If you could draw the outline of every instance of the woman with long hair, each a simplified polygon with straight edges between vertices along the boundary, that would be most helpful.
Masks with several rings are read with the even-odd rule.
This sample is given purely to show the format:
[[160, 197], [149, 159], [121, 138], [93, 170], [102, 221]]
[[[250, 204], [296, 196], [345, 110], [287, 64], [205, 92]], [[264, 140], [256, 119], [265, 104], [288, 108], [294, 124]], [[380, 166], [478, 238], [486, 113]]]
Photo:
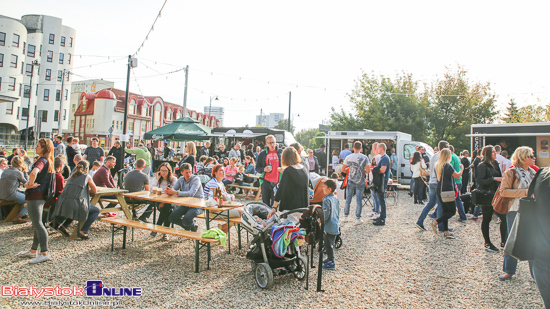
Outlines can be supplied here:
[[85, 240], [89, 239], [88, 232], [91, 226], [99, 215], [100, 211], [96, 206], [90, 204], [90, 193], [97, 193], [97, 188], [92, 178], [89, 174], [89, 164], [87, 160], [82, 160], [77, 163], [74, 170], [68, 179], [62, 192], [57, 201], [54, 212], [55, 217], [53, 227], [55, 229], [65, 236], [69, 236], [68, 228], [74, 219], [80, 223], [85, 222], [77, 235], [80, 238]]
[[[503, 178], [499, 189], [502, 197], [513, 198], [508, 214], [506, 214], [507, 233], [509, 234], [513, 223], [519, 210], [519, 199], [526, 196], [530, 185], [536, 173], [530, 166], [535, 165], [535, 158], [533, 148], [523, 146], [516, 149], [512, 156], [512, 167], [506, 170], [503, 174]], [[499, 280], [510, 280], [515, 273], [517, 266], [517, 260], [506, 253], [504, 255], [503, 274], [499, 275]]]
[[222, 180], [224, 184], [225, 185], [232, 184], [234, 181], [234, 176], [237, 174], [238, 170], [236, 166], [237, 160], [239, 160], [235, 157], [233, 157], [229, 159], [230, 165], [226, 166], [224, 169], [225, 174], [225, 178]]
[[[11, 160], [11, 167], [4, 170], [0, 177], [0, 200], [5, 201], [14, 201], [18, 204], [24, 206], [25, 204], [25, 195], [17, 189], [22, 184], [26, 184], [28, 180], [26, 174], [27, 170], [27, 166], [21, 156], [14, 156]], [[17, 216], [12, 221], [13, 224], [19, 224], [28, 222], [29, 221], [24, 219], [21, 217], [27, 213], [27, 207], [22, 207]]]
[[442, 211], [441, 215], [431, 223], [432, 230], [437, 236], [437, 224], [442, 223], [443, 227], [444, 237], [448, 239], [454, 239], [454, 235], [449, 232], [448, 225], [448, 221], [456, 212], [455, 200], [448, 202], [443, 202], [441, 195], [441, 191], [454, 191], [456, 194], [456, 185], [454, 179], [461, 177], [464, 167], [461, 163], [460, 168], [461, 166], [460, 172], [456, 172], [450, 163], [452, 158], [451, 151], [447, 148], [441, 150], [438, 160], [435, 166], [435, 169], [438, 181], [436, 194], [440, 201], [441, 201]]
[[[465, 194], [467, 191], [470, 180], [470, 167], [471, 163], [468, 157], [469, 155], [469, 151], [467, 150], [463, 150], [461, 154], [461, 163], [464, 167], [464, 172], [462, 176], [462, 179], [461, 194]], [[469, 209], [465, 209], [465, 213], [468, 213]]]
[[[156, 177], [154, 178], [150, 187], [149, 186], [151, 193], [154, 187], [160, 187], [164, 193], [164, 191], [166, 188], [174, 186], [177, 182], [177, 178], [173, 175], [171, 165], [167, 162], [163, 162], [159, 167]], [[172, 212], [173, 208], [171, 204], [162, 203], [159, 205], [160, 213], [156, 225], [162, 225], [166, 227], [170, 227], [170, 222], [168, 218]], [[151, 237], [154, 237], [158, 234], [155, 232], [151, 232]], [[162, 237], [162, 240], [167, 240], [167, 236], [165, 233]]]
[[187, 142], [185, 147], [185, 151], [184, 158], [179, 162], [180, 170], [183, 163], [188, 163], [191, 165], [192, 171], [193, 171], [196, 161], [196, 155], [197, 151], [196, 150], [196, 146], [194, 142]]
[[[482, 149], [483, 161], [478, 166], [476, 170], [476, 175], [477, 189], [482, 193], [488, 194], [488, 197], [481, 203], [477, 202], [481, 207], [483, 215], [483, 219], [481, 227], [482, 232], [485, 242], [485, 250], [492, 252], [499, 252], [499, 249], [492, 244], [489, 233], [489, 227], [494, 211], [492, 204], [492, 199], [502, 180], [502, 176], [498, 162], [496, 159], [496, 153], [492, 145], [487, 145]], [[501, 220], [500, 228], [501, 238], [500, 248], [503, 248], [507, 237], [507, 227], [505, 215], [502, 215], [497, 213], [497, 215]]]
[[425, 185], [423, 180], [421, 176], [421, 169], [426, 169], [427, 166], [422, 157], [420, 152], [414, 152], [413, 159], [411, 163], [411, 171], [413, 172], [412, 177], [414, 181], [414, 204], [419, 204], [423, 205], [422, 199], [423, 197], [423, 192], [425, 189]]
[[[34, 258], [28, 262], [34, 264], [44, 262], [50, 260], [48, 252], [48, 233], [42, 221], [43, 208], [45, 203], [44, 194], [48, 189], [51, 179], [50, 174], [55, 173], [54, 166], [54, 146], [50, 139], [41, 138], [38, 142], [35, 148], [35, 152], [39, 157], [37, 161], [33, 164], [29, 177], [29, 182], [25, 185], [26, 189], [25, 196], [29, 217], [31, 220], [34, 232], [32, 244], [30, 250], [19, 252], [18, 256], [24, 258]], [[38, 246], [40, 246], [40, 254], [37, 255]]]
[[20, 150], [20, 155], [27, 166], [27, 170], [31, 171], [33, 163], [32, 160], [28, 157], [27, 152], [23, 149]]

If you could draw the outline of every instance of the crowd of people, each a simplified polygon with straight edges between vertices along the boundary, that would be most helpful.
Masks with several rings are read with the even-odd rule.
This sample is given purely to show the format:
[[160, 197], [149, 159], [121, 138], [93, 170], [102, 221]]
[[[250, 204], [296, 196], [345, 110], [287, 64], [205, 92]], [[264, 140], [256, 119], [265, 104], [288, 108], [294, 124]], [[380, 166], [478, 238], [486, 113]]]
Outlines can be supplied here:
[[[198, 152], [194, 142], [186, 143], [185, 152], [175, 171], [167, 161], [152, 171], [154, 152], [153, 146], [140, 142], [136, 148], [124, 149], [124, 153], [136, 155], [135, 168], [124, 175], [123, 187], [132, 193], [160, 187], [165, 194], [183, 197], [209, 198], [220, 196], [225, 200], [235, 200], [235, 195], [225, 186], [236, 183], [248, 197], [247, 187], [261, 186], [262, 202], [272, 208], [267, 219], [277, 213], [305, 208], [309, 205], [311, 174], [320, 174], [328, 169], [336, 172], [321, 187], [324, 194], [322, 205], [325, 214], [325, 243], [328, 258], [322, 262], [324, 268], [335, 269], [334, 238], [339, 233], [340, 203], [335, 194], [339, 187], [346, 189], [343, 222], [349, 221], [353, 196], [356, 195], [355, 224], [362, 224], [363, 198], [371, 198], [373, 207], [367, 215], [376, 227], [387, 224], [386, 192], [392, 176], [397, 174], [398, 158], [393, 148], [388, 150], [386, 143], [373, 143], [366, 152], [363, 142], [355, 141], [350, 149], [346, 143], [341, 151], [332, 151], [332, 165], [328, 167], [324, 144], [318, 149], [305, 149], [298, 143], [285, 147], [279, 147], [274, 136], [265, 137], [265, 148], [249, 144], [245, 147], [236, 142], [228, 151], [222, 143], [212, 154], [209, 141]], [[519, 199], [526, 196], [530, 185], [539, 169], [535, 164], [534, 151], [528, 147], [518, 147], [511, 156], [499, 146], [488, 145], [471, 153], [465, 150], [456, 155], [454, 147], [445, 141], [440, 140], [431, 159], [421, 145], [410, 157], [412, 176], [410, 188], [414, 203], [424, 206], [415, 224], [422, 231], [426, 231], [424, 223], [428, 216], [432, 217], [428, 227], [437, 235], [441, 232], [446, 239], [456, 238], [448, 221], [458, 213], [458, 221], [476, 221], [482, 216], [481, 233], [486, 251], [497, 252], [503, 249], [519, 209]], [[18, 257], [31, 258], [30, 263], [39, 263], [50, 260], [47, 225], [68, 237], [68, 229], [73, 220], [83, 224], [77, 236], [83, 239], [89, 239], [88, 231], [101, 212], [95, 205], [90, 205], [90, 195], [95, 193], [98, 187], [117, 188], [114, 179], [122, 166], [118, 159], [124, 154], [119, 142], [106, 155], [97, 138], [91, 138], [91, 145], [83, 149], [77, 138], [69, 137], [64, 144], [61, 137], [56, 137], [55, 143], [48, 139], [40, 139], [36, 145], [34, 163], [22, 149], [15, 149], [9, 157], [0, 159], [0, 200], [25, 205], [14, 219], [14, 223], [25, 223], [28, 216], [33, 226], [33, 242], [30, 249], [19, 252]], [[546, 167], [535, 184], [535, 195], [539, 210], [540, 237], [536, 239], [538, 249], [534, 259], [528, 263], [547, 306], [550, 296], [549, 280], [550, 250], [550, 210], [544, 203], [550, 191], [550, 170]], [[172, 223], [186, 230], [197, 231], [196, 217], [203, 212], [198, 208], [161, 204], [157, 225], [168, 226]], [[492, 198], [497, 191], [503, 196], [512, 199], [508, 213], [494, 212]], [[499, 280], [510, 280], [516, 272], [517, 260], [505, 253], [503, 271]], [[489, 230], [494, 214], [500, 219], [500, 240], [497, 247], [492, 243]], [[153, 209], [150, 205], [138, 219], [147, 222]], [[226, 214], [232, 217], [239, 217], [243, 210], [237, 207]], [[51, 181], [55, 181], [55, 195], [53, 199], [46, 197], [51, 186]], [[200, 175], [208, 175], [208, 182], [201, 181]], [[24, 193], [18, 190], [21, 184], [26, 188]], [[259, 175], [259, 182], [249, 175]], [[44, 207], [49, 208], [48, 215], [44, 214]], [[222, 226], [226, 232], [229, 226]]]

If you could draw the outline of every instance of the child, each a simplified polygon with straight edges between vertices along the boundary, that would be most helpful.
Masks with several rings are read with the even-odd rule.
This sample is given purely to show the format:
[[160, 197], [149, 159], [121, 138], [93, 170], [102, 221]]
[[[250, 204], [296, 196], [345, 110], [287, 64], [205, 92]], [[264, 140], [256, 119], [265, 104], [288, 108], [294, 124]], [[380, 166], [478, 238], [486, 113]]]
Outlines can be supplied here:
[[342, 184], [343, 181], [339, 181], [338, 178], [339, 180], [338, 174], [334, 173], [332, 173], [331, 177], [337, 184], [336, 195], [339, 200], [344, 200], [345, 198], [345, 188], [343, 189], [341, 188]]
[[208, 157], [204, 155], [199, 158], [199, 162], [196, 165], [197, 174], [204, 174], [205, 167], [205, 163], [208, 158]]
[[[234, 178], [234, 183], [240, 186], [250, 187], [252, 186], [248, 183], [243, 182], [244, 178], [244, 165], [240, 165], [237, 169], [237, 172]], [[245, 198], [249, 198], [248, 197], [250, 190], [244, 190]], [[243, 191], [242, 188], [239, 193], [239, 194], [244, 192]]]
[[328, 179], [324, 184], [323, 191], [326, 196], [324, 197], [322, 206], [325, 220], [325, 231], [324, 244], [328, 258], [323, 261], [323, 268], [332, 270], [335, 269], [334, 254], [334, 244], [336, 237], [339, 233], [339, 225], [340, 203], [334, 192], [336, 191], [337, 185], [333, 179]]
[[96, 172], [100, 167], [100, 162], [98, 161], [94, 161], [92, 165], [92, 169], [89, 172], [89, 174], [92, 178]]

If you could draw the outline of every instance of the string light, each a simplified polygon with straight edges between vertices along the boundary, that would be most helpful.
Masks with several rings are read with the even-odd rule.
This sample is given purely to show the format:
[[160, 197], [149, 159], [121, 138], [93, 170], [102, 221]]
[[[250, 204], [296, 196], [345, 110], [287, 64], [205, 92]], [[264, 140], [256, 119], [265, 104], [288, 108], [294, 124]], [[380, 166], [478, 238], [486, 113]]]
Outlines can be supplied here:
[[167, 0], [165, 0], [162, 6], [153, 23], [145, 38], [137, 50], [132, 57], [135, 57], [144, 45], [145, 43], [145, 41], [147, 41], [149, 36], [154, 29], [154, 27], [157, 21], [161, 16], [162, 11], [164, 8], [167, 2]]

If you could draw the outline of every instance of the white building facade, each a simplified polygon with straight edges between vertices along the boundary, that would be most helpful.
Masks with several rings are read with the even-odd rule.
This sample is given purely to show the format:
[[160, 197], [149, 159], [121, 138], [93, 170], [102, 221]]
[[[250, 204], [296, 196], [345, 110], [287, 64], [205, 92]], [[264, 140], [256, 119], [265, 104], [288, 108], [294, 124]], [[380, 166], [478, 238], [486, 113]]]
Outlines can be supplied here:
[[220, 122], [220, 126], [223, 126], [224, 118], [224, 107], [216, 106], [212, 106], [210, 110], [210, 106], [205, 106], [204, 109], [204, 114], [205, 114], [216, 117], [219, 121]]
[[256, 126], [260, 126], [264, 127], [273, 128], [278, 124], [279, 120], [284, 119], [284, 114], [282, 113], [272, 113], [268, 114], [256, 115]]
[[73, 64], [76, 31], [69, 27], [62, 25], [62, 20], [58, 18], [44, 15], [25, 15], [19, 20], [4, 16], [0, 16], [0, 135], [0, 145], [19, 145], [21, 137], [24, 141], [24, 133], [29, 132], [29, 141], [37, 137], [50, 137], [59, 132], [59, 128], [68, 128], [68, 113], [70, 98], [71, 79], [70, 74]]

